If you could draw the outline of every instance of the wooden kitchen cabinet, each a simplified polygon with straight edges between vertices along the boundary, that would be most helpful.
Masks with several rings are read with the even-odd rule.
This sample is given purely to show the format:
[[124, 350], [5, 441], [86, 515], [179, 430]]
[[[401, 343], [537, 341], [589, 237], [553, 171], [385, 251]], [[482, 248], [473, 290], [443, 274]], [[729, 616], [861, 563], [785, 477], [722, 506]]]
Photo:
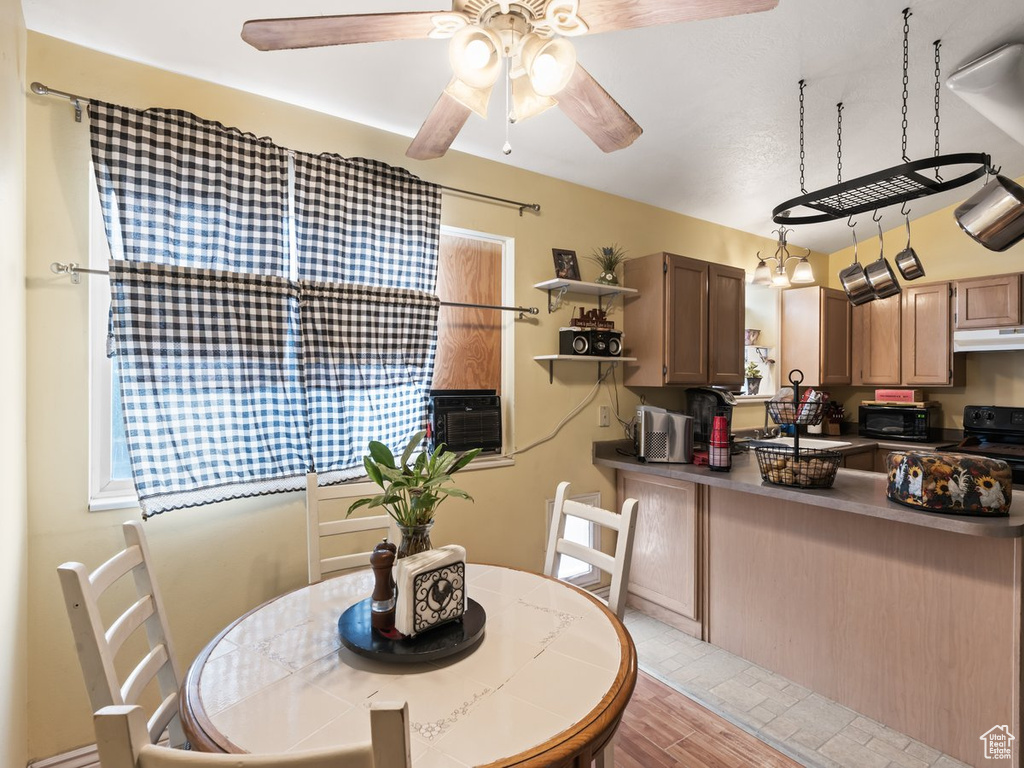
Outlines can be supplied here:
[[629, 471], [618, 471], [618, 490], [619, 504], [628, 497], [638, 499], [636, 526], [628, 590], [627, 604], [696, 637], [700, 637], [702, 632], [701, 589], [700, 569], [702, 561], [700, 549], [704, 486], [689, 482]]
[[874, 449], [869, 447], [863, 450], [854, 450], [850, 449], [842, 452], [842, 467], [849, 469], [868, 471], [874, 471], [875, 464]]
[[803, 385], [818, 387], [850, 384], [852, 380], [851, 325], [850, 303], [844, 291], [816, 286], [784, 290], [781, 295], [782, 315], [780, 354], [782, 385], [785, 386], [790, 370], [800, 369], [804, 376]]
[[902, 296], [901, 349], [902, 384], [909, 386], [960, 386], [964, 380], [965, 363], [963, 354], [954, 355], [952, 349], [952, 286], [947, 282], [904, 287]]
[[1021, 289], [1021, 273], [1010, 274], [954, 281], [954, 296], [955, 304], [954, 327], [958, 329], [974, 329], [1021, 326], [1022, 318]]
[[853, 385], [901, 385], [901, 294], [873, 301], [852, 308]]
[[631, 386], [704, 385], [741, 386], [743, 379], [743, 335], [745, 308], [745, 275], [742, 269], [667, 253], [658, 253], [625, 262], [624, 282], [639, 292], [625, 301], [624, 325], [631, 330], [623, 339], [627, 354], [637, 360], [624, 364], [624, 383]]

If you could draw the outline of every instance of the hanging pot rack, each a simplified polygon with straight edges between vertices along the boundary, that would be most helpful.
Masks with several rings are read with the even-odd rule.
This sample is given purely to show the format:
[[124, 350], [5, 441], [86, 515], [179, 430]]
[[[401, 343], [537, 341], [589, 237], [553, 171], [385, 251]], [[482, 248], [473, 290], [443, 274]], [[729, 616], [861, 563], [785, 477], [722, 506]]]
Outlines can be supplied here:
[[[941, 155], [939, 146], [940, 40], [934, 41], [935, 59], [935, 151], [933, 157], [911, 161], [907, 155], [907, 120], [910, 8], [902, 10], [903, 20], [903, 61], [902, 164], [842, 182], [842, 103], [837, 104], [837, 184], [808, 193], [804, 184], [805, 159], [804, 144], [804, 80], [799, 81], [800, 95], [800, 195], [785, 201], [772, 209], [773, 222], [788, 225], [818, 223], [841, 219], [954, 189], [990, 174], [999, 173], [992, 167], [990, 155], [983, 153], [960, 153]], [[939, 169], [960, 167], [955, 177], [945, 180]], [[935, 178], [930, 178], [920, 173], [929, 169]]]

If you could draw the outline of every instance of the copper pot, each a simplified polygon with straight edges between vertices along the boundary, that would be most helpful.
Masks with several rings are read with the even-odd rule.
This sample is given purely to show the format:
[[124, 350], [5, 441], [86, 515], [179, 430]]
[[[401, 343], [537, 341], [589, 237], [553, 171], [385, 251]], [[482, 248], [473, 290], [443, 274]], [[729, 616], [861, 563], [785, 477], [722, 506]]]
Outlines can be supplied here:
[[973, 239], [988, 249], [1000, 252], [1006, 250], [1024, 238], [1024, 189], [1013, 181], [997, 174], [994, 179], [955, 209], [954, 216], [961, 229]]

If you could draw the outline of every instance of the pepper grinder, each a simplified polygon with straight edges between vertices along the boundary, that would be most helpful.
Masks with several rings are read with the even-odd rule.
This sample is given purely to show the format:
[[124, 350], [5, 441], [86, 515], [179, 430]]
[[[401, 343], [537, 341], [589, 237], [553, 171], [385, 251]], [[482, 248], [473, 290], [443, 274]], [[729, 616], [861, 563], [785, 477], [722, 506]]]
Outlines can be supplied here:
[[396, 600], [395, 587], [392, 577], [392, 567], [396, 558], [396, 545], [385, 539], [376, 545], [370, 556], [370, 563], [374, 573], [375, 582], [371, 598], [371, 627], [381, 632], [388, 632], [394, 629]]

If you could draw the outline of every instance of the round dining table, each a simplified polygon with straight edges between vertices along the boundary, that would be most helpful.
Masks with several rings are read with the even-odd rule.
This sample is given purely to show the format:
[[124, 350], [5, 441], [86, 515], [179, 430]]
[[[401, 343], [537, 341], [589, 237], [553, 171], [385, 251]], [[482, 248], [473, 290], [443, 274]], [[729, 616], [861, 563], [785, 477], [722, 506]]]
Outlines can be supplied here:
[[637, 681], [636, 647], [624, 625], [599, 599], [572, 585], [545, 576], [499, 566], [467, 564], [467, 595], [486, 611], [483, 639], [471, 647], [434, 661], [397, 663], [354, 653], [342, 642], [337, 622], [345, 610], [369, 596], [373, 588], [372, 570], [359, 570], [289, 592], [258, 607], [231, 623], [206, 646], [190, 667], [182, 686], [179, 712], [192, 749], [209, 752], [288, 752], [370, 741], [369, 706], [374, 701], [407, 701], [409, 708], [412, 763], [415, 768], [467, 768], [473, 766], [511, 766], [585, 768], [612, 737]]

